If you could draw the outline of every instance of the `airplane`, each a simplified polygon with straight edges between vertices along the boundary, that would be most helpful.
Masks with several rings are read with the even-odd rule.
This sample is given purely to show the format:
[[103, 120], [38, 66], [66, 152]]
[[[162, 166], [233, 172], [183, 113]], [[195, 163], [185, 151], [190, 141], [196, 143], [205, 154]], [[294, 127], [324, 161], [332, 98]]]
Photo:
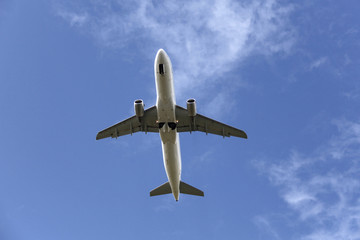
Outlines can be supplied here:
[[145, 132], [145, 134], [149, 132], [159, 133], [161, 139], [164, 165], [168, 180], [169, 181], [150, 191], [150, 196], [154, 196], [172, 193], [176, 201], [179, 201], [179, 193], [200, 196], [204, 196], [204, 192], [182, 181], [181, 180], [181, 157], [180, 150], [179, 133], [198, 131], [223, 136], [223, 138], [232, 136], [247, 139], [247, 134], [241, 130], [219, 122], [204, 116], [197, 113], [195, 99], [188, 99], [186, 109], [177, 105], [176, 104], [173, 80], [172, 65], [169, 57], [163, 49], [159, 49], [156, 55], [154, 65], [154, 69], [157, 97], [156, 105], [144, 110], [144, 105], [143, 100], [139, 99], [134, 101], [134, 109], [135, 115], [101, 131], [96, 135], [96, 140], [110, 137], [113, 138], [138, 132]]

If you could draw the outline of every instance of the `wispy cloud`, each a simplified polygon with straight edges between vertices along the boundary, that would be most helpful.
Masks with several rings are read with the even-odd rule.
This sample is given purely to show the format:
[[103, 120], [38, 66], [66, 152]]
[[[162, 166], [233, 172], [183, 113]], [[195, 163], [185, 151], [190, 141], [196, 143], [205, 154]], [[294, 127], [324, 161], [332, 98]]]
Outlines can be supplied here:
[[87, 13], [77, 13], [65, 10], [62, 10], [58, 9], [57, 12], [58, 15], [68, 21], [71, 26], [76, 26], [80, 27], [82, 26], [89, 20], [88, 15]]
[[358, 100], [360, 96], [360, 88], [358, 87], [356, 87], [351, 90], [343, 93], [343, 97], [344, 96], [349, 99], [352, 100]]
[[[124, 48], [140, 44], [147, 54], [155, 48], [162, 47], [168, 52], [174, 64], [174, 75], [179, 96], [186, 90], [189, 94], [196, 92], [197, 98], [206, 95], [198, 92], [215, 86], [224, 80], [223, 75], [234, 68], [238, 62], [253, 54], [259, 54], [268, 55], [281, 52], [285, 53], [290, 50], [294, 42], [293, 31], [289, 24], [288, 18], [293, 8], [281, 4], [276, 0], [258, 0], [241, 2], [230, 0], [191, 1], [132, 1], [131, 4], [121, 1], [92, 1], [90, 6], [73, 8], [65, 12], [66, 6], [62, 6], [58, 15], [70, 23], [86, 29], [104, 46], [114, 48]], [[83, 13], [77, 16], [74, 12]]]
[[323, 65], [328, 61], [328, 58], [326, 57], [322, 57], [312, 62], [309, 67], [309, 70], [312, 70], [318, 68]]
[[170, 212], [174, 211], [174, 200], [172, 195], [168, 195], [168, 196], [162, 198], [160, 202], [162, 203], [154, 207], [154, 211], [157, 212]]
[[[261, 237], [263, 233], [264, 235], [264, 239], [274, 239], [278, 240], [281, 239], [278, 234], [274, 229], [271, 224], [271, 223], [266, 217], [262, 216], [256, 216], [253, 220], [256, 226], [259, 228], [260, 232], [260, 235]], [[261, 239], [263, 239], [262, 237]]]
[[299, 218], [300, 224], [306, 224], [311, 229], [310, 233], [303, 234], [302, 239], [360, 239], [360, 181], [359, 177], [360, 171], [360, 123], [352, 122], [343, 119], [334, 121], [339, 133], [310, 155], [303, 155], [295, 151], [292, 152], [289, 158], [281, 163], [269, 165], [263, 162], [258, 163], [259, 169], [266, 171], [272, 183], [280, 188], [280, 193], [283, 200], [287, 203], [290, 208], [298, 214]]

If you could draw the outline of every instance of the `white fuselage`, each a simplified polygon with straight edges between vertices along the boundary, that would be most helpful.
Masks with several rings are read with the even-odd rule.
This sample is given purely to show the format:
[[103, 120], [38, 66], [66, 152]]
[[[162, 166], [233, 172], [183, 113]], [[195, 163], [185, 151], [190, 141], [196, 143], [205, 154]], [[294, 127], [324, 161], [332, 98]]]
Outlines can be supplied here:
[[163, 156], [164, 165], [173, 195], [177, 201], [179, 197], [179, 190], [181, 174], [181, 159], [179, 138], [175, 125], [177, 123], [175, 113], [175, 108], [176, 104], [173, 81], [172, 68], [170, 59], [164, 50], [160, 49], [156, 55], [154, 67], [157, 95], [157, 101], [156, 103], [160, 137], [161, 137]]

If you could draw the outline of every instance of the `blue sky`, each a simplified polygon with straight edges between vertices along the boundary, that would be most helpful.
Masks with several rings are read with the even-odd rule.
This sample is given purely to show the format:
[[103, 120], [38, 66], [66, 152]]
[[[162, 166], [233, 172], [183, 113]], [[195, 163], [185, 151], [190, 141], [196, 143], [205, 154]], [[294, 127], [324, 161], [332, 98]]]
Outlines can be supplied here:
[[[12, 240], [33, 239], [188, 239], [353, 239], [360, 239], [360, 134], [359, 5], [358, 1], [291, 1], [263, 0], [243, 1], [221, 0], [205, 1], [99, 1], [5, 1], [0, 1], [0, 132], [0, 238]], [[133, 100], [143, 98], [147, 107], [154, 105], [156, 99], [153, 63], [158, 48], [166, 49], [173, 63], [177, 103], [183, 107], [187, 98], [196, 98], [198, 112], [245, 130], [250, 138], [246, 140], [206, 135], [202, 133], [180, 135], [183, 168], [182, 180], [205, 191], [205, 198], [183, 195], [176, 203], [171, 195], [149, 198], [149, 191], [167, 180], [163, 166], [160, 139], [157, 134], [137, 134], [116, 139], [94, 140], [97, 132], [133, 114]]]

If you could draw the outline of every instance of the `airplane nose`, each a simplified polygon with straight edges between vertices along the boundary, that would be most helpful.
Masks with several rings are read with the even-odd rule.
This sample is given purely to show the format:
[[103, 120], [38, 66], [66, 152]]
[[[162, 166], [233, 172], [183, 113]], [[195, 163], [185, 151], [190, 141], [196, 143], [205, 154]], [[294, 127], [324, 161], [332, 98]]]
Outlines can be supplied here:
[[167, 55], [165, 51], [163, 49], [159, 49], [156, 56], [157, 61], [164, 62], [164, 59], [165, 61]]
[[171, 63], [169, 58], [167, 54], [163, 49], [159, 49], [156, 56], [155, 60], [154, 65], [155, 74], [159, 74], [164, 75], [166, 72], [171, 73]]
[[158, 56], [163, 55], [165, 55], [166, 54], [164, 50], [163, 49], [159, 49], [157, 54]]

